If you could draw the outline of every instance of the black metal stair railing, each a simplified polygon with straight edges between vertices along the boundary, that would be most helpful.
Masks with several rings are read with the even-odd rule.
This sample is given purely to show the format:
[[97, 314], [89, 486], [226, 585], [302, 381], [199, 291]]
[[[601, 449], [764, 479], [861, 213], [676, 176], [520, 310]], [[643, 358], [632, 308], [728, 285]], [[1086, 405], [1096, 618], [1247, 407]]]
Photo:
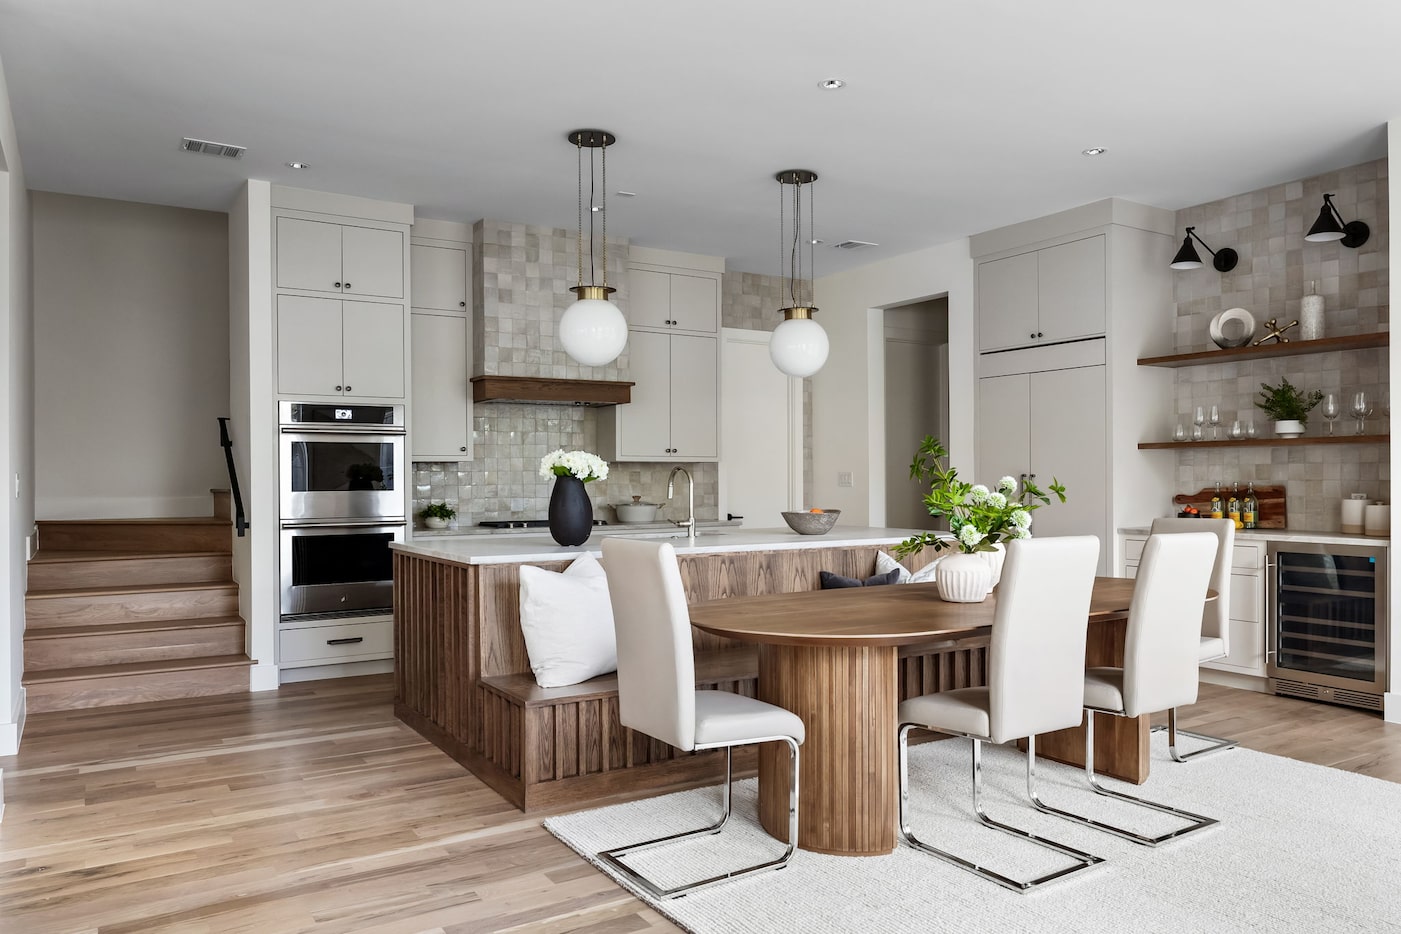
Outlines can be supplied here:
[[234, 519], [237, 536], [244, 536], [249, 524], [246, 516], [232, 451], [232, 444], [228, 431], [228, 417], [218, 417], [220, 432], [220, 443], [224, 450], [230, 482], [231, 493], [234, 507]]

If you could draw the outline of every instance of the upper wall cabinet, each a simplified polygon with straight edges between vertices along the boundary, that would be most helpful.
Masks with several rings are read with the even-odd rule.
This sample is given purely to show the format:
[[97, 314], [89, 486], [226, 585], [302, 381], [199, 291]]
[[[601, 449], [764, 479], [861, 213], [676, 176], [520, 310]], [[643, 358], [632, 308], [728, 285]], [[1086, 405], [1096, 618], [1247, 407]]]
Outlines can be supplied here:
[[1107, 290], [1105, 237], [1101, 234], [1015, 255], [979, 262], [977, 288], [979, 351], [984, 352], [1059, 342], [1104, 334], [1106, 330]]
[[277, 218], [276, 254], [277, 260], [277, 289], [294, 290], [400, 299], [404, 298], [404, 232], [398, 229], [342, 224], [282, 216]]
[[451, 247], [411, 243], [411, 264], [412, 304], [414, 308], [464, 312], [469, 308], [468, 273], [470, 258], [466, 247]]
[[634, 266], [629, 268], [629, 327], [690, 331], [711, 334], [718, 332], [720, 315], [720, 275], [697, 271], [673, 271], [660, 267], [644, 267]]

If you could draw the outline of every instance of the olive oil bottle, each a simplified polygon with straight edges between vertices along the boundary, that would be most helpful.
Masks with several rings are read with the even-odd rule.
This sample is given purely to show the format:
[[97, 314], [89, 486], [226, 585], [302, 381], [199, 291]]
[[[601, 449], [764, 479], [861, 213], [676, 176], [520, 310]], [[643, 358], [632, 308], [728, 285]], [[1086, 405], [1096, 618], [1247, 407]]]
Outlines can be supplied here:
[[1258, 498], [1253, 489], [1253, 481], [1249, 481], [1242, 509], [1242, 521], [1245, 529], [1257, 529], [1259, 507]]
[[1227, 504], [1226, 516], [1239, 528], [1243, 527], [1241, 518], [1242, 504], [1239, 496], [1238, 481], [1233, 482], [1233, 488]]
[[1215, 491], [1210, 503], [1210, 517], [1218, 519], [1224, 517], [1224, 507], [1220, 487], [1220, 481], [1218, 480], [1215, 485]]

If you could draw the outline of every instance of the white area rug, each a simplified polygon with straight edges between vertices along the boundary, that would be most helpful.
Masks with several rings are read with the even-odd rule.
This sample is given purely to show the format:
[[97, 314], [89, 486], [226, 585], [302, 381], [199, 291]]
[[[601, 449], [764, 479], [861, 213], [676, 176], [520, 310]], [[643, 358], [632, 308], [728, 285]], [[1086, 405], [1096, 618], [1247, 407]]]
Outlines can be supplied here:
[[[1111, 786], [1218, 818], [1222, 824], [1152, 850], [1034, 810], [1024, 799], [1024, 756], [1009, 748], [984, 748], [984, 802], [990, 816], [1107, 858], [1107, 863], [1026, 895], [1012, 892], [901, 844], [891, 856], [863, 858], [826, 856], [798, 850], [789, 866], [661, 903], [642, 897], [663, 914], [691, 932], [1062, 932], [1120, 934], [1131, 932], [1401, 932], [1401, 785], [1238, 748], [1182, 765], [1167, 758], [1165, 734], [1154, 734], [1152, 778], [1141, 788], [1110, 781]], [[1019, 878], [1041, 873], [1061, 857], [978, 824], [972, 813], [968, 742], [948, 740], [911, 748], [913, 831], [924, 840]], [[708, 788], [548, 819], [544, 826], [589, 861], [600, 850], [713, 822], [719, 807], [718, 788]], [[734, 818], [722, 834], [632, 855], [630, 863], [670, 885], [773, 857], [783, 850], [755, 822], [755, 780], [737, 783]], [[1174, 824], [1172, 818], [1083, 791], [1082, 771], [1049, 763], [1037, 769], [1043, 801], [1154, 833]]]

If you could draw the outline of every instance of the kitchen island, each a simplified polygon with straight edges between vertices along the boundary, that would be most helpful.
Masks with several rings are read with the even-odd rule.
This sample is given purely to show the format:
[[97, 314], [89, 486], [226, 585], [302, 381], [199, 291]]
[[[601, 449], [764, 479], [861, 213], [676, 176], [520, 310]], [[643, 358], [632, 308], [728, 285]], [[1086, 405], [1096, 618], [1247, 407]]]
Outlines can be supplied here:
[[[723, 757], [717, 752], [683, 753], [619, 724], [616, 676], [608, 674], [570, 687], [540, 688], [532, 675], [519, 620], [519, 567], [530, 564], [559, 572], [582, 553], [600, 554], [601, 533], [581, 547], [559, 547], [546, 533], [528, 532], [517, 535], [438, 537], [394, 545], [395, 713], [521, 810], [582, 806], [612, 798], [715, 783], [723, 772]], [[702, 529], [694, 544], [670, 532], [630, 534], [634, 537], [666, 537], [676, 548], [688, 604], [729, 597], [813, 590], [821, 569], [860, 579], [873, 574], [876, 556], [912, 534], [909, 529], [839, 528], [824, 536], [801, 536], [787, 529]], [[902, 648], [899, 662], [900, 698], [984, 683], [987, 645], [986, 635]], [[753, 647], [695, 630], [697, 686], [756, 695], [758, 663]], [[753, 770], [756, 756], [751, 749], [736, 753], [736, 770]], [[914, 571], [935, 559], [928, 550], [903, 562]]]

